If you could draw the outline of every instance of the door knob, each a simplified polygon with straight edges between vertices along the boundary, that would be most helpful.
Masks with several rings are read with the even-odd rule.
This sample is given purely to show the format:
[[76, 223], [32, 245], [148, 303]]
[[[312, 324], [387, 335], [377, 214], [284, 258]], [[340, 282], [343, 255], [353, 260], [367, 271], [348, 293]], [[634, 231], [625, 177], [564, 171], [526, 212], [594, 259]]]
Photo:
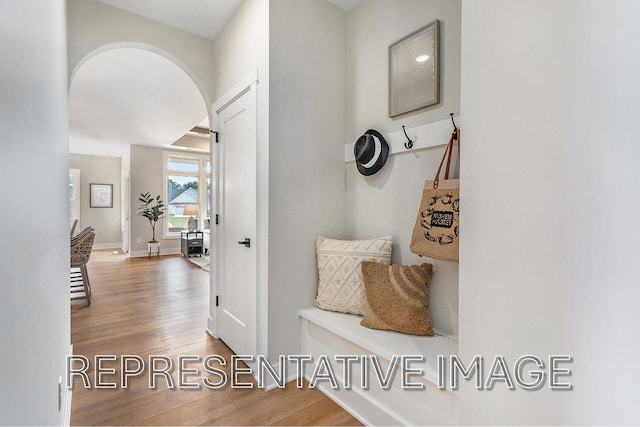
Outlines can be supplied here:
[[237, 243], [245, 246], [245, 247], [249, 248], [251, 246], [250, 243], [250, 238], [245, 238], [244, 241], [240, 241]]

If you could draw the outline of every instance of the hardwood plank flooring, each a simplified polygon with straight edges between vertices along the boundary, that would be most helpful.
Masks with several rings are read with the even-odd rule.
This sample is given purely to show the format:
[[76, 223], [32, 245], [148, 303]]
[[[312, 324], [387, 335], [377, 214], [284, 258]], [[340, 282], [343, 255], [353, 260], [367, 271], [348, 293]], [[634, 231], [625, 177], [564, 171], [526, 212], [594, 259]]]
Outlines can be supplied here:
[[[147, 373], [131, 378], [127, 389], [122, 388], [119, 375], [105, 375], [103, 381], [117, 383], [116, 389], [96, 389], [94, 356], [99, 355], [116, 355], [117, 361], [104, 363], [103, 368], [113, 368], [120, 374], [121, 355], [137, 355], [147, 362], [150, 355], [167, 355], [177, 367], [179, 355], [196, 355], [203, 358], [209, 355], [219, 355], [229, 362], [232, 353], [222, 342], [211, 337], [205, 332], [208, 309], [209, 274], [181, 256], [167, 256], [144, 258], [128, 258], [119, 251], [93, 251], [88, 268], [92, 289], [92, 305], [86, 306], [85, 300], [71, 303], [71, 337], [75, 355], [87, 356], [91, 366], [88, 372], [92, 387], [86, 390], [79, 375], [74, 378], [71, 425], [361, 425], [358, 421], [319, 391], [306, 387], [298, 390], [293, 381], [286, 388], [263, 392], [249, 375], [242, 376], [241, 381], [254, 383], [254, 389], [234, 389], [228, 386], [219, 390], [211, 390], [201, 386], [199, 390], [172, 389], [160, 378], [156, 389], [149, 389]], [[219, 379], [204, 372], [201, 362], [188, 366], [199, 370], [213, 381]], [[229, 375], [229, 363], [215, 366]], [[199, 376], [190, 376], [187, 381], [201, 383]], [[172, 377], [175, 383], [178, 379], [174, 371]]]

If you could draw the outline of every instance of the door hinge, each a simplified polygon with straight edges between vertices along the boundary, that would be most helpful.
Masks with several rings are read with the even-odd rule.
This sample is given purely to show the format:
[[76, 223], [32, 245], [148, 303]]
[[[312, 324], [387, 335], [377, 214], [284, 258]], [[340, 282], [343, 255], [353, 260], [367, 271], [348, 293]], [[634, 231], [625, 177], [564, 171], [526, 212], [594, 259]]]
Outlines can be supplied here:
[[215, 142], [218, 143], [219, 143], [219, 132], [217, 131], [210, 130], [211, 133], [215, 135]]
[[216, 296], [216, 304], [215, 304], [217, 308], [219, 305], [219, 296]]

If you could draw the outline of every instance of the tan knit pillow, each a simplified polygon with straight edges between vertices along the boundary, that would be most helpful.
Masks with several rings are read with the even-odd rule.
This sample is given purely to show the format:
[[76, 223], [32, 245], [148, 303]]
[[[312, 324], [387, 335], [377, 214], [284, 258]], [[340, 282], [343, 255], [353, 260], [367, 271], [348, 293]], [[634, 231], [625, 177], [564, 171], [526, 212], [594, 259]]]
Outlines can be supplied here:
[[366, 302], [363, 319], [360, 325], [375, 329], [390, 330], [407, 334], [433, 336], [434, 334], [431, 318], [428, 308], [428, 287], [432, 278], [433, 268], [432, 264], [427, 264], [407, 266], [391, 265], [376, 262], [362, 261], [361, 266], [366, 296]]
[[360, 262], [364, 260], [370, 260], [382, 262], [389, 264], [391, 260], [392, 242], [392, 237], [388, 236], [369, 240], [339, 240], [331, 239], [317, 235], [316, 244], [318, 275], [318, 290], [314, 305], [319, 308], [327, 310], [362, 315], [364, 311], [365, 297]]

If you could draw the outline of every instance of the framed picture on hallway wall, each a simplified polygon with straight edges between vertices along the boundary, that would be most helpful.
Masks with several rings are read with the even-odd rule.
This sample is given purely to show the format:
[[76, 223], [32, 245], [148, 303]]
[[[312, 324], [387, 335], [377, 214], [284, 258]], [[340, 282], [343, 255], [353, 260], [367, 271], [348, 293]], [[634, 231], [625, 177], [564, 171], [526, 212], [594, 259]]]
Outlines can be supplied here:
[[113, 208], [113, 184], [96, 184], [90, 183], [90, 208]]
[[439, 21], [437, 19], [389, 46], [389, 117], [393, 117], [439, 103]]

